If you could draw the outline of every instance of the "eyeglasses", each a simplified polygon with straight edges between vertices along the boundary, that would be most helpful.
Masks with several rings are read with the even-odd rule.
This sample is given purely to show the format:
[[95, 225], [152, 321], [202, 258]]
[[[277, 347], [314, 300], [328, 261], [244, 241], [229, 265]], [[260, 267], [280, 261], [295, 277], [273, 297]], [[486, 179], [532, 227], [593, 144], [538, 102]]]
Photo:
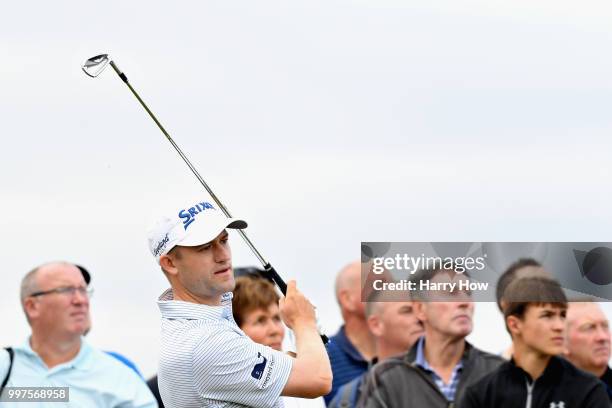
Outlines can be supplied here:
[[54, 293], [62, 295], [67, 295], [73, 297], [77, 292], [81, 295], [90, 298], [93, 294], [94, 290], [93, 287], [58, 287], [58, 288], [42, 291], [36, 292], [29, 295], [32, 297], [36, 297]]

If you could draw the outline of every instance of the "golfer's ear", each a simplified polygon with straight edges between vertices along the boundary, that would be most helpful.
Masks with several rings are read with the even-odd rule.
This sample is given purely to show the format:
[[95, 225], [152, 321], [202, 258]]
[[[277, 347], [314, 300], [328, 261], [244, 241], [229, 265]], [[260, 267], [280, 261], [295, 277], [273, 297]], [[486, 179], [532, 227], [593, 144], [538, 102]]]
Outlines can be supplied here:
[[172, 275], [176, 275], [178, 274], [178, 270], [175, 265], [172, 257], [167, 255], [162, 255], [159, 260], [159, 263], [162, 270], [166, 273]]

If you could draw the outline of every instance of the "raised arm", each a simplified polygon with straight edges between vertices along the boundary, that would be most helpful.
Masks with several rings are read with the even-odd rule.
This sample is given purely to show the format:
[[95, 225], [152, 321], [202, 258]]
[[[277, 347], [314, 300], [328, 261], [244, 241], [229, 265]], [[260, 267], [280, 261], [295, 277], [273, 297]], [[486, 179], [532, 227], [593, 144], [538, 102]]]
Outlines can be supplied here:
[[296, 281], [289, 281], [287, 288], [286, 297], [280, 300], [280, 310], [281, 316], [286, 325], [293, 330], [296, 342], [296, 351], [297, 355], [293, 363], [289, 378], [283, 390], [281, 395], [308, 398], [314, 398], [328, 394], [332, 387], [332, 371], [328, 356], [317, 329], [315, 314], [313, 306], [296, 287]]

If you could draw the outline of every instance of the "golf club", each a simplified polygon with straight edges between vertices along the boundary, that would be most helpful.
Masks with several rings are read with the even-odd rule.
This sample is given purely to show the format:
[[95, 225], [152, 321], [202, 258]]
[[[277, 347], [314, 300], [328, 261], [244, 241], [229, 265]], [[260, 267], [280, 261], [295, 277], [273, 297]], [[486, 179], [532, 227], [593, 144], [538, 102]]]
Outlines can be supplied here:
[[[86, 60], [81, 69], [89, 76], [94, 78], [100, 75], [109, 64], [128, 87], [174, 148], [182, 159], [219, 207], [226, 217], [230, 218], [232, 217], [227, 209], [204, 180], [183, 152], [171, 137], [153, 113], [130, 84], [126, 76], [117, 66], [108, 54], [101, 54]], [[262, 265], [265, 271], [272, 279], [276, 284], [284, 295], [286, 295], [287, 285], [271, 264], [267, 262], [251, 241], [243, 230], [236, 230]], [[325, 334], [321, 334], [321, 338], [325, 344], [329, 341]]]

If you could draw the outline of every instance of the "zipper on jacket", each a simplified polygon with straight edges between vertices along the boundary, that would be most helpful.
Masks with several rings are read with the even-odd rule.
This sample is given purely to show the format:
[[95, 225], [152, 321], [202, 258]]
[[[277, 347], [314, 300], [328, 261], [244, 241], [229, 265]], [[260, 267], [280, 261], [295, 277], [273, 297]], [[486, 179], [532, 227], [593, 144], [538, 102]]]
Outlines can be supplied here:
[[528, 380], [526, 380], [527, 389], [527, 393], [526, 408], [531, 408], [532, 404], [532, 393], [535, 383], [535, 381], [530, 384]]

